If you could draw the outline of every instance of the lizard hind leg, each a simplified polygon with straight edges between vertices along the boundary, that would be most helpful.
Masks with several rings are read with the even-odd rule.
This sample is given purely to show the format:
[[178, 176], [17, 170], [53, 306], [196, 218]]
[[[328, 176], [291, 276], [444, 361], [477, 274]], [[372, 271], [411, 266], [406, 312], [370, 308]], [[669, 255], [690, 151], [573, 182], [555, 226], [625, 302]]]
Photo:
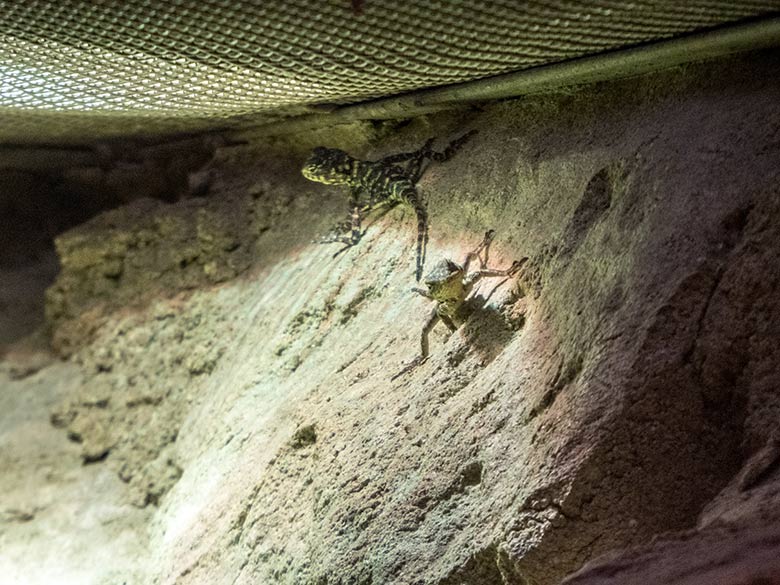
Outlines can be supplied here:
[[437, 152], [433, 150], [433, 146], [434, 138], [428, 139], [424, 145], [415, 153], [408, 153], [410, 162], [407, 163], [406, 174], [413, 183], [417, 183], [427, 169], [427, 162], [433, 161], [441, 163], [447, 161], [452, 158], [473, 135], [477, 133], [477, 130], [471, 130], [464, 135], [450, 143], [443, 152]]
[[406, 176], [413, 184], [418, 182], [424, 170], [422, 167], [426, 160], [431, 158], [434, 138], [429, 138], [421, 148], [415, 151], [411, 152], [400, 153], [383, 158], [380, 162], [386, 165], [398, 165], [403, 171]]
[[428, 155], [431, 159], [437, 162], [445, 162], [452, 158], [478, 131], [473, 129], [451, 142], [442, 153], [430, 152]]

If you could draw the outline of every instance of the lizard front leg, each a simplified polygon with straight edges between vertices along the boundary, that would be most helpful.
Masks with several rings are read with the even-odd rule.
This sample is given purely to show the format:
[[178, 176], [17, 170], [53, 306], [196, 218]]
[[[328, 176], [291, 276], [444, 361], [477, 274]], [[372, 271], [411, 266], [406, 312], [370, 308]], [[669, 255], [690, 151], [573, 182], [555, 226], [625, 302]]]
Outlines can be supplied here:
[[359, 242], [362, 236], [361, 229], [361, 210], [359, 206], [356, 205], [352, 207], [351, 214], [351, 220], [350, 224], [351, 228], [351, 233], [349, 239], [345, 236], [338, 240], [345, 244], [343, 248], [337, 251], [332, 257], [336, 257]]
[[[360, 203], [361, 189], [356, 187], [351, 190], [348, 209], [348, 219], [340, 223], [331, 231], [327, 237], [322, 239], [319, 243], [326, 243], [339, 242], [346, 245], [333, 255], [334, 258], [359, 242], [362, 236], [361, 229], [362, 215], [364, 207]], [[349, 237], [343, 233], [348, 231], [350, 232]]]
[[[327, 234], [316, 241], [316, 243], [325, 244], [338, 242], [350, 245], [354, 245], [359, 239], [356, 240], [354, 231], [356, 220], [355, 216], [359, 211], [359, 206], [360, 190], [353, 188], [351, 192], [347, 207], [347, 215], [346, 219], [334, 225]], [[358, 226], [360, 221], [358, 217]], [[347, 233], [351, 234], [348, 237]]]

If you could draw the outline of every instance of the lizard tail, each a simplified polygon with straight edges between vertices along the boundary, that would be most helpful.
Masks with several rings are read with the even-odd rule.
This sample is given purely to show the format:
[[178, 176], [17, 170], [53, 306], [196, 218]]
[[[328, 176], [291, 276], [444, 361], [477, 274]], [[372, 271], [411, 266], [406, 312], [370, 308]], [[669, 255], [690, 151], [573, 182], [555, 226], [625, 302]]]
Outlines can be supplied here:
[[415, 188], [408, 184], [404, 189], [400, 198], [408, 204], [414, 209], [417, 219], [417, 228], [418, 226], [416, 253], [416, 282], [421, 280], [428, 238], [428, 222], [426, 209]]
[[422, 275], [428, 239], [428, 230], [427, 213], [422, 203], [415, 198], [414, 207], [418, 222], [417, 223], [418, 230], [417, 239], [416, 262], [416, 281], [420, 281]]

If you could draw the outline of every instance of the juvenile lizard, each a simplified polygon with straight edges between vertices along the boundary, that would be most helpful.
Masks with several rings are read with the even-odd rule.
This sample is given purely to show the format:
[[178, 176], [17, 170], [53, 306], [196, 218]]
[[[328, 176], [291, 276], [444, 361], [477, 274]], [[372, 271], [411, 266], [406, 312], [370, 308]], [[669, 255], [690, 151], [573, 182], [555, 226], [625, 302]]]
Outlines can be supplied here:
[[[433, 267], [424, 280], [427, 290], [413, 287], [412, 291], [436, 302], [422, 330], [421, 337], [421, 354], [402, 369], [392, 380], [409, 371], [426, 360], [429, 354], [429, 334], [440, 320], [454, 333], [467, 319], [466, 301], [476, 284], [484, 277], [514, 276], [529, 258], [516, 261], [507, 269], [496, 269], [487, 267], [489, 248], [495, 235], [495, 230], [488, 230], [481, 244], [474, 250], [467, 254], [461, 265], [447, 258], [440, 261]], [[470, 264], [475, 258], [479, 260], [479, 269], [469, 273]]]
[[[424, 172], [424, 165], [427, 160], [442, 162], [449, 160], [476, 131], [472, 130], [449, 144], [443, 152], [435, 152], [432, 148], [433, 138], [429, 139], [422, 148], [416, 151], [392, 155], [376, 161], [365, 161], [356, 159], [339, 149], [320, 147], [315, 148], [303, 166], [302, 173], [309, 180], [331, 185], [347, 185], [350, 189], [348, 220], [337, 225], [320, 243], [340, 242], [346, 245], [339, 253], [358, 243], [362, 236], [361, 224], [364, 214], [380, 207], [387, 209], [400, 203], [410, 205], [416, 213], [418, 226], [416, 263], [416, 281], [421, 279], [424, 261], [428, 224], [426, 208], [415, 186]], [[351, 231], [349, 236], [344, 234]]]

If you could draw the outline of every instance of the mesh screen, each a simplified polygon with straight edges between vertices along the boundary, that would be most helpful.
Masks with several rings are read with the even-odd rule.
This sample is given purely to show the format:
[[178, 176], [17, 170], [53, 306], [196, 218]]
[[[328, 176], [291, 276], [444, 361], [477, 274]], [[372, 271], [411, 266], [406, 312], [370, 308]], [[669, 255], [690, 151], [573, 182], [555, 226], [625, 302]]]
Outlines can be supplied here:
[[471, 80], [673, 36], [780, 10], [780, 0], [689, 0], [685, 2], [603, 0], [558, 2], [409, 0], [402, 1], [290, 0], [269, 1], [203, 0], [93, 0], [0, 0], [0, 142], [79, 142], [112, 135], [184, 132], [263, 121], [301, 113], [313, 104], [343, 104], [423, 88]]

